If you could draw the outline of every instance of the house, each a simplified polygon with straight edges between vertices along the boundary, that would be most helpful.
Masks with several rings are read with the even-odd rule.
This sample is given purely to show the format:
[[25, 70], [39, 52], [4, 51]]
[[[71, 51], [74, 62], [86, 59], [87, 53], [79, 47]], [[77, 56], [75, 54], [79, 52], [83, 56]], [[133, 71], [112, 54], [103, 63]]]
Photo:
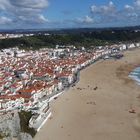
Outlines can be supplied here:
[[73, 74], [71, 74], [68, 76], [68, 80], [69, 84], [73, 84], [72, 83], [74, 79], [73, 78]]
[[122, 44], [118, 47], [120, 47], [120, 51], [123, 51], [127, 49], [127, 45], [123, 44]]
[[62, 90], [63, 88], [63, 86], [61, 81], [59, 81], [58, 84], [58, 90]]
[[135, 44], [131, 43], [133, 44], [130, 44], [128, 45], [128, 49], [132, 49], [136, 47]]
[[140, 43], [136, 43], [136, 47], [140, 47]]
[[9, 110], [17, 109], [22, 107], [24, 103], [26, 97], [27, 98], [31, 98], [29, 96], [17, 95], [13, 95], [9, 96], [5, 95], [4, 96], [0, 96], [0, 109]]
[[61, 91], [63, 87], [62, 82], [58, 81], [60, 80], [55, 80], [50, 84], [54, 85], [54, 92], [56, 92]]
[[54, 85], [48, 84], [47, 86], [46, 84], [46, 89], [47, 95], [51, 95], [54, 91]]
[[32, 96], [33, 100], [34, 98], [34, 103], [39, 101], [37, 100], [40, 98], [42, 98], [42, 93], [38, 91], [39, 92], [34, 92]]

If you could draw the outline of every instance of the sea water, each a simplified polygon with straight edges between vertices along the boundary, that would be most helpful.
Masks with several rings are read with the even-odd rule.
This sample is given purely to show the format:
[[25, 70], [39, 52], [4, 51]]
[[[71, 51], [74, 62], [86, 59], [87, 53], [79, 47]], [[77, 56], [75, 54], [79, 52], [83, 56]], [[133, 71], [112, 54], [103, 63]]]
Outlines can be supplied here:
[[132, 71], [129, 75], [130, 78], [136, 81], [139, 86], [140, 84], [140, 67], [138, 67]]

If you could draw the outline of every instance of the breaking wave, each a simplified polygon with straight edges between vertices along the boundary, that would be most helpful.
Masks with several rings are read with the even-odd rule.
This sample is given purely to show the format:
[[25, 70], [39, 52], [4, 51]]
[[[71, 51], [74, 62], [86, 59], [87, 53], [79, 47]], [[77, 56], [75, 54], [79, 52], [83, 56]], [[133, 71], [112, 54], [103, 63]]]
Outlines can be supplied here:
[[140, 67], [138, 67], [132, 71], [129, 75], [130, 78], [136, 81], [139, 86], [140, 84]]

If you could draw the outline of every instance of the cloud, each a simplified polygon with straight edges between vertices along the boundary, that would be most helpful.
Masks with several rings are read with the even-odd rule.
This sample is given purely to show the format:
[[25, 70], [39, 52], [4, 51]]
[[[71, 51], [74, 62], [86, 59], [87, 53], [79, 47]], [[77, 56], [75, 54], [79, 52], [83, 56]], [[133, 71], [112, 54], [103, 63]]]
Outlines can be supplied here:
[[48, 1], [46, 0], [9, 0], [12, 5], [16, 7], [21, 7], [25, 9], [29, 9], [27, 8], [32, 9], [39, 9], [46, 8], [48, 5]]
[[[43, 15], [43, 10], [44, 10], [48, 7], [49, 3], [48, 5], [48, 0], [0, 0], [0, 13], [5, 16], [6, 19], [6, 16], [11, 17], [13, 18], [10, 20], [17, 24], [32, 24], [30, 23], [38, 24], [42, 24], [48, 22], [47, 18]], [[7, 19], [8, 21], [8, 18]]]
[[134, 5], [139, 8], [140, 8], [140, 0], [135, 0]]
[[129, 11], [129, 12], [134, 10], [134, 7], [129, 5], [125, 5], [124, 8], [124, 10]]
[[6, 10], [7, 8], [8, 6], [9, 8], [9, 1], [7, 0], [0, 0], [0, 11]]
[[17, 17], [19, 21], [21, 21], [25, 23], [36, 24], [42, 24], [50, 21], [44, 17], [44, 16], [40, 14], [41, 15], [37, 14], [39, 15], [35, 15], [29, 16], [31, 15], [25, 16], [19, 16]]
[[107, 4], [105, 5], [95, 6], [97, 5], [92, 5], [90, 8], [91, 17], [94, 18], [94, 23], [99, 24], [106, 24], [110, 23], [114, 21], [115, 21], [115, 23], [118, 18], [116, 15], [118, 14], [118, 10], [115, 4], [111, 1]]
[[91, 8], [91, 12], [94, 14], [101, 14], [105, 15], [106, 14], [115, 13], [116, 12], [116, 8], [113, 2], [111, 0], [108, 5], [104, 5], [100, 6], [92, 5]]
[[135, 0], [132, 5], [127, 5], [129, 4], [123, 5], [125, 6], [121, 9], [118, 7], [111, 1], [107, 4], [105, 5], [95, 6], [97, 5], [92, 5], [90, 9], [91, 13], [91, 17], [94, 18], [95, 22], [93, 23], [105, 23], [105, 24], [109, 23], [116, 24], [118, 21], [118, 23], [122, 22], [126, 23], [125, 22], [129, 23], [130, 22], [134, 23], [134, 20], [137, 24], [140, 20], [140, 0]]
[[131, 5], [125, 5], [123, 11], [126, 15], [125, 17], [129, 20], [133, 21], [137, 21], [140, 22], [140, 18], [139, 20], [140, 16], [140, 0], [135, 0], [133, 4]]
[[89, 17], [90, 16], [86, 16], [83, 18], [78, 18], [77, 21], [78, 23], [89, 24], [94, 23], [94, 22], [93, 18]]
[[11, 19], [7, 17], [2, 16], [1, 18], [0, 16], [0, 25], [3, 25], [12, 23], [12, 19]]
[[56, 21], [49, 21], [44, 13], [44, 11], [48, 8], [49, 4], [48, 0], [0, 0], [0, 25], [6, 27], [7, 23], [9, 26], [7, 27], [19, 27], [17, 28], [24, 27], [45, 27], [46, 25], [55, 27], [59, 26], [63, 27], [70, 26], [79, 26], [77, 27], [84, 25], [84, 26], [103, 25], [115, 25], [119, 23], [127, 24], [130, 23], [133, 25], [136, 23], [139, 24], [140, 22], [140, 0], [133, 0], [133, 3], [128, 5], [128, 4], [124, 5], [123, 8], [121, 8], [113, 3], [114, 0], [111, 1], [106, 4], [102, 5], [96, 5], [94, 2], [91, 6], [88, 12], [89, 14], [85, 16], [84, 15], [78, 18], [71, 18], [75, 13], [75, 11], [69, 10], [60, 11], [66, 16], [71, 19], [67, 19]]
[[38, 15], [38, 19], [39, 23], [49, 22], [49, 20], [45, 17], [42, 15]]
[[140, 0], [133, 0], [133, 3], [130, 5], [127, 4], [125, 5], [121, 8], [117, 5], [115, 5], [111, 0], [109, 3], [102, 5], [97, 5], [95, 4], [91, 5], [89, 14], [87, 16], [80, 18], [78, 18], [74, 21], [80, 25], [78, 26], [86, 25], [95, 26], [95, 25], [99, 27], [100, 26], [112, 26], [129, 25], [136, 25], [140, 23]]

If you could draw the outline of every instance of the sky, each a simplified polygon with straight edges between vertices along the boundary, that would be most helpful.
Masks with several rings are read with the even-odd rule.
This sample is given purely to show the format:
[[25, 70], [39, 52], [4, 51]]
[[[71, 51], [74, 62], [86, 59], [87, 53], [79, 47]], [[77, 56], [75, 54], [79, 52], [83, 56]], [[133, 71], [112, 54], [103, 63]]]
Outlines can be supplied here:
[[140, 25], [140, 0], [85, 0], [0, 0], [0, 29], [22, 29], [55, 28], [73, 28], [94, 27], [112, 27], [131, 26]]

